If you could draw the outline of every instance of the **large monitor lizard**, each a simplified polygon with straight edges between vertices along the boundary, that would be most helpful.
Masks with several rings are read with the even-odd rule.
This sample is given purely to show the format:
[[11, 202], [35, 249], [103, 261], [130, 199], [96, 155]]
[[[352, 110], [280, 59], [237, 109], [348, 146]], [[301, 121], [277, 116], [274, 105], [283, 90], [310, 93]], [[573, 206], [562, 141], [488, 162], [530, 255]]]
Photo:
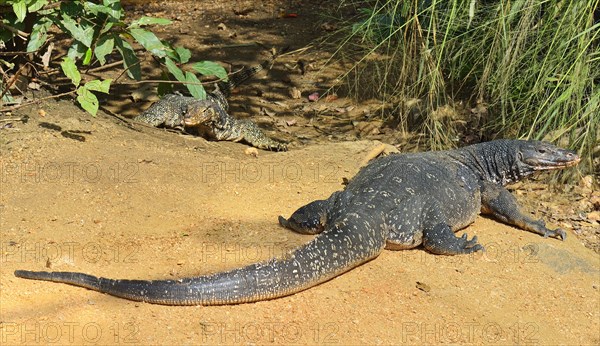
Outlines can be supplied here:
[[77, 272], [41, 272], [17, 270], [14, 275], [23, 278], [61, 282], [83, 287], [127, 299], [167, 305], [215, 305], [245, 303], [271, 299], [293, 294], [333, 278], [378, 256], [385, 249], [407, 249], [421, 245], [434, 254], [457, 255], [483, 250], [476, 238], [456, 237], [453, 233], [472, 223], [480, 212], [492, 215], [501, 221], [544, 236], [565, 239], [566, 231], [548, 229], [542, 220], [535, 220], [521, 213], [514, 197], [502, 186], [521, 179], [538, 171], [560, 169], [576, 165], [580, 159], [575, 152], [559, 148], [545, 142], [514, 140], [498, 140], [469, 146], [454, 150], [393, 155], [373, 161], [359, 172], [342, 191], [335, 192], [327, 200], [318, 200], [301, 207], [287, 219], [280, 217], [280, 224], [294, 231], [305, 234], [318, 234], [313, 240], [281, 258], [275, 258], [228, 271], [207, 275], [176, 280], [120, 280], [101, 278]]
[[287, 151], [287, 146], [283, 143], [270, 138], [253, 122], [249, 120], [238, 120], [228, 113], [229, 107], [227, 99], [233, 89], [249, 79], [272, 63], [275, 56], [259, 65], [244, 68], [231, 76], [229, 80], [218, 82], [214, 91], [207, 93], [207, 98], [203, 100], [177, 94], [168, 94], [133, 119], [136, 121], [146, 123], [151, 125], [182, 130], [213, 140], [243, 142], [260, 149], [279, 151]]

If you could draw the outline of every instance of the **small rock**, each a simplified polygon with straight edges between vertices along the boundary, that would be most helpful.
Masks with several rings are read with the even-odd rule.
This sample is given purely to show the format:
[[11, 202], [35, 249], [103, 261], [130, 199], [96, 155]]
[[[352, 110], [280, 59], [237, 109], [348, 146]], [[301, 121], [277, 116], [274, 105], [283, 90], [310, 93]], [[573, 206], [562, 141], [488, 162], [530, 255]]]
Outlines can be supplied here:
[[317, 92], [315, 92], [313, 93], [308, 96], [308, 100], [312, 102], [316, 102], [319, 98], [319, 93]]
[[298, 88], [294, 87], [293, 87], [289, 89], [289, 93], [292, 99], [300, 99], [301, 97], [301, 92]]
[[593, 194], [590, 198], [590, 202], [591, 202], [595, 210], [600, 210], [600, 194]]
[[321, 25], [321, 29], [323, 29], [325, 31], [333, 31], [337, 30], [337, 26], [328, 22], [326, 22]]
[[600, 221], [600, 211], [594, 211], [587, 214], [587, 219], [591, 220]]
[[430, 292], [431, 291], [431, 287], [428, 285], [424, 283], [420, 282], [416, 282], [416, 288], [417, 288], [422, 291], [426, 292]]
[[592, 189], [593, 182], [593, 178], [592, 175], [585, 175], [580, 181], [580, 186], [585, 189]]
[[249, 156], [256, 157], [258, 157], [259, 153], [257, 149], [253, 147], [249, 147], [245, 149], [244, 153]]
[[326, 96], [325, 99], [326, 102], [330, 102], [334, 101], [338, 99], [338, 96], [335, 94], [330, 94]]

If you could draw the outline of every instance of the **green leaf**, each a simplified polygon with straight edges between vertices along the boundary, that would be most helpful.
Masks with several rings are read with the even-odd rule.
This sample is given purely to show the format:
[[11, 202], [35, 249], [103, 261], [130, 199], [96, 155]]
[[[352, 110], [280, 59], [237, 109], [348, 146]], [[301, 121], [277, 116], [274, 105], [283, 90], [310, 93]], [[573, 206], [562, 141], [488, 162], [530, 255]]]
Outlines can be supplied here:
[[60, 15], [64, 17], [64, 16], [77, 18], [81, 16], [82, 13], [84, 13], [84, 7], [82, 2], [78, 1], [64, 1], [60, 2]]
[[17, 23], [23, 21], [25, 17], [27, 12], [27, 8], [26, 4], [24, 0], [19, 1], [15, 2], [12, 4], [13, 10], [14, 12], [17, 17]]
[[100, 92], [108, 94], [109, 93], [110, 85], [112, 81], [112, 79], [107, 79], [102, 81], [98, 80], [94, 80], [87, 82], [84, 86], [86, 89]]
[[[158, 95], [161, 96], [168, 94], [173, 92], [173, 87], [172, 83], [164, 82], [160, 83], [159, 84], [157, 90]], [[170, 80], [167, 72], [163, 70], [161, 74], [161, 79], [166, 81]]]
[[115, 24], [115, 23], [110, 22], [106, 22], [105, 24], [100, 31], [100, 35], [102, 35], [110, 31], [111, 29]]
[[102, 35], [98, 40], [94, 49], [94, 53], [101, 65], [105, 65], [106, 61], [105, 57], [113, 51], [114, 47], [114, 37], [111, 35]]
[[82, 43], [87, 47], [90, 47], [92, 43], [94, 31], [93, 32], [93, 27], [83, 28], [74, 20], [70, 17], [63, 14], [63, 18], [62, 23], [65, 28], [73, 37], [73, 38]]
[[214, 62], [210, 61], [201, 61], [203, 62], [198, 62], [192, 65], [193, 68], [200, 73], [205, 76], [215, 76], [220, 79], [227, 80], [228, 76], [226, 70], [220, 65]]
[[86, 51], [83, 61], [83, 65], [88, 65], [91, 61], [93, 55], [92, 53], [92, 49], [90, 48], [89, 47]]
[[[192, 96], [198, 99], [202, 100], [206, 99], [206, 93], [204, 87], [200, 84], [196, 84], [194, 85], [190, 84], [186, 84], [187, 89], [189, 90]], [[186, 81], [189, 82], [200, 83], [199, 79], [192, 73], [190, 72], [186, 72]]]
[[113, 21], [118, 22], [120, 21], [124, 14], [121, 6], [119, 1], [114, 1], [108, 4], [106, 2], [102, 5], [93, 3], [89, 1], [85, 3], [86, 10], [95, 15], [102, 13], [108, 15]]
[[39, 10], [49, 3], [47, 0], [34, 0], [32, 1], [31, 1], [28, 7], [28, 11], [31, 13], [35, 12]]
[[169, 57], [165, 58], [165, 64], [168, 70], [177, 80], [182, 82], [186, 81], [186, 79], [182, 71]]
[[162, 96], [173, 92], [173, 87], [171, 83], [159, 83], [157, 90], [157, 94], [160, 96]]
[[128, 76], [136, 80], [141, 80], [141, 69], [140, 65], [139, 60], [130, 44], [126, 41], [115, 35], [115, 43], [117, 48], [121, 54], [123, 58], [124, 66], [127, 70]]
[[173, 22], [169, 20], [164, 18], [157, 18], [144, 16], [139, 19], [132, 22], [128, 27], [130, 29], [137, 28], [146, 25], [168, 25], [172, 23]]
[[45, 17], [42, 17], [38, 22], [34, 24], [28, 43], [26, 48], [27, 52], [32, 52], [37, 50], [46, 42], [47, 38], [47, 32], [53, 23]]
[[78, 41], [74, 41], [69, 49], [67, 54], [71, 59], [75, 60], [79, 59], [84, 56], [87, 50], [87, 48], [85, 45]]
[[11, 62], [5, 61], [7, 60], [0, 59], [0, 65], [3, 65], [9, 69], [13, 69], [15, 66], [15, 64]]
[[166, 52], [165, 52], [168, 48], [157, 38], [155, 34], [151, 32], [144, 29], [138, 28], [134, 28], [129, 31], [136, 41], [137, 41], [149, 51], [156, 56], [161, 57], [166, 57]]
[[184, 64], [188, 62], [191, 57], [191, 51], [183, 47], [182, 47], [179, 46], [174, 48], [177, 54], [179, 62]]
[[69, 57], [65, 57], [60, 65], [63, 72], [73, 83], [75, 86], [79, 86], [81, 79], [81, 77], [74, 60]]
[[85, 86], [78, 89], [77, 91], [78, 97], [77, 95], [77, 100], [82, 107], [93, 116], [96, 116], [99, 107], [99, 103], [97, 97], [88, 89]]

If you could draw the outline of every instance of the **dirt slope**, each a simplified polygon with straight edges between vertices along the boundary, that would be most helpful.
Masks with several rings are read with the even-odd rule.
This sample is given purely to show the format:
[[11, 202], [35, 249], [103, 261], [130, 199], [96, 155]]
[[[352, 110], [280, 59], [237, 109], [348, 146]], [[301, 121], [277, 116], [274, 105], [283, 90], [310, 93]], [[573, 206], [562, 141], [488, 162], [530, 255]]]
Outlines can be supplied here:
[[34, 108], [21, 111], [31, 116], [29, 123], [1, 131], [0, 167], [1, 171], [0, 218], [1, 269], [0, 274], [0, 338], [3, 344], [129, 344], [403, 344], [440, 343], [485, 344], [598, 344], [600, 323], [599, 255], [584, 247], [570, 231], [566, 242], [543, 238], [481, 217], [465, 231], [478, 237], [488, 251], [484, 254], [452, 257], [434, 256], [420, 249], [396, 252], [386, 251], [380, 257], [329, 282], [290, 297], [251, 304], [217, 307], [168, 307], [132, 302], [65, 285], [14, 278], [14, 269], [81, 271], [107, 277], [160, 279], [190, 276], [227, 269], [280, 254], [312, 239], [278, 227], [277, 215], [288, 215], [298, 207], [341, 188], [342, 178], [354, 175], [358, 164], [377, 142], [365, 141], [309, 145], [284, 153], [260, 152], [258, 158], [244, 155], [245, 145], [230, 143], [214, 143], [152, 129], [133, 130], [104, 114], [93, 120], [68, 102], [46, 104], [47, 115], [41, 119]]
[[[326, 283], [290, 297], [252, 304], [216, 307], [168, 307], [132, 302], [65, 285], [16, 279], [14, 269], [81, 271], [114, 278], [166, 279], [216, 272], [279, 255], [312, 239], [278, 227], [277, 215], [289, 216], [297, 207], [341, 188], [341, 181], [354, 175], [360, 163], [377, 141], [341, 141], [360, 137], [377, 138], [395, 144], [403, 142], [396, 130], [381, 128], [369, 103], [356, 104], [342, 97], [322, 103], [306, 103], [307, 94], [327, 91], [337, 73], [321, 69], [328, 55], [315, 49], [281, 58], [273, 69], [232, 97], [232, 115], [248, 116], [280, 137], [294, 142], [288, 153], [260, 152], [258, 158], [245, 155], [242, 144], [214, 143], [152, 129], [129, 129], [121, 122], [102, 114], [94, 120], [67, 101], [42, 103], [46, 116], [42, 118], [34, 108], [22, 109], [12, 116], [28, 115], [31, 121], [0, 130], [0, 344], [305, 344], [411, 344], [434, 343], [502, 345], [511, 344], [600, 344], [600, 255], [584, 247], [567, 224], [579, 224], [585, 199], [568, 201], [569, 195], [551, 196], [538, 204], [539, 193], [522, 193], [518, 198], [532, 200], [537, 217], [567, 214], [561, 221], [570, 233], [566, 242], [543, 238], [481, 217], [465, 231], [478, 236], [487, 253], [453, 257], [434, 256], [420, 249], [384, 253], [376, 259]], [[326, 12], [323, 1], [289, 1], [282, 7], [275, 1], [241, 1], [148, 2], [126, 8], [133, 17], [144, 15], [170, 17], [175, 25], [157, 29], [160, 37], [191, 48], [195, 60], [212, 60], [240, 65], [261, 62], [261, 49], [251, 42], [260, 42], [270, 47], [300, 49], [329, 29], [314, 16]], [[114, 87], [107, 102], [114, 112], [132, 117], [150, 102], [132, 102], [134, 91], [149, 99], [156, 96], [152, 84]], [[293, 87], [302, 92], [302, 99], [290, 99]], [[298, 71], [300, 59], [306, 64], [306, 75]], [[536, 192], [547, 186], [537, 183]]]

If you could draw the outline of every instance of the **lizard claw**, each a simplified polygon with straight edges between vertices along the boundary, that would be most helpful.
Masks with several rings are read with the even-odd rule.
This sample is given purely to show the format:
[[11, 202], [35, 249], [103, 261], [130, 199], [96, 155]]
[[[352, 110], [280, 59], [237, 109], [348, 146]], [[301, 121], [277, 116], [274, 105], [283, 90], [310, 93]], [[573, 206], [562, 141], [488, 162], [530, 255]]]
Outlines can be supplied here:
[[[474, 236], [472, 239], [465, 242], [464, 247], [465, 250], [469, 250], [468, 253], [475, 252], [480, 250], [484, 250], [484, 248], [482, 245], [478, 244], [478, 240], [477, 236]], [[466, 235], [462, 237], [466, 239]]]
[[477, 236], [473, 236], [472, 240], [467, 240], [468, 237], [466, 233], [460, 238], [465, 241], [464, 242], [463, 246], [463, 250], [465, 254], [473, 253], [479, 251], [485, 251], [485, 248], [480, 244], [478, 244], [478, 240]]
[[469, 253], [480, 251], [485, 252], [485, 248], [480, 244], [477, 244], [470, 248], [469, 249]]
[[552, 230], [546, 229], [544, 232], [543, 237], [546, 238], [550, 237], [562, 240], [563, 241], [565, 241], [567, 236], [566, 232], [562, 229], [558, 228], [560, 229]]
[[555, 238], [561, 237], [559, 238], [563, 241], [565, 241], [567, 236], [566, 232], [562, 229], [561, 230], [560, 228], [553, 231], [554, 235]]

